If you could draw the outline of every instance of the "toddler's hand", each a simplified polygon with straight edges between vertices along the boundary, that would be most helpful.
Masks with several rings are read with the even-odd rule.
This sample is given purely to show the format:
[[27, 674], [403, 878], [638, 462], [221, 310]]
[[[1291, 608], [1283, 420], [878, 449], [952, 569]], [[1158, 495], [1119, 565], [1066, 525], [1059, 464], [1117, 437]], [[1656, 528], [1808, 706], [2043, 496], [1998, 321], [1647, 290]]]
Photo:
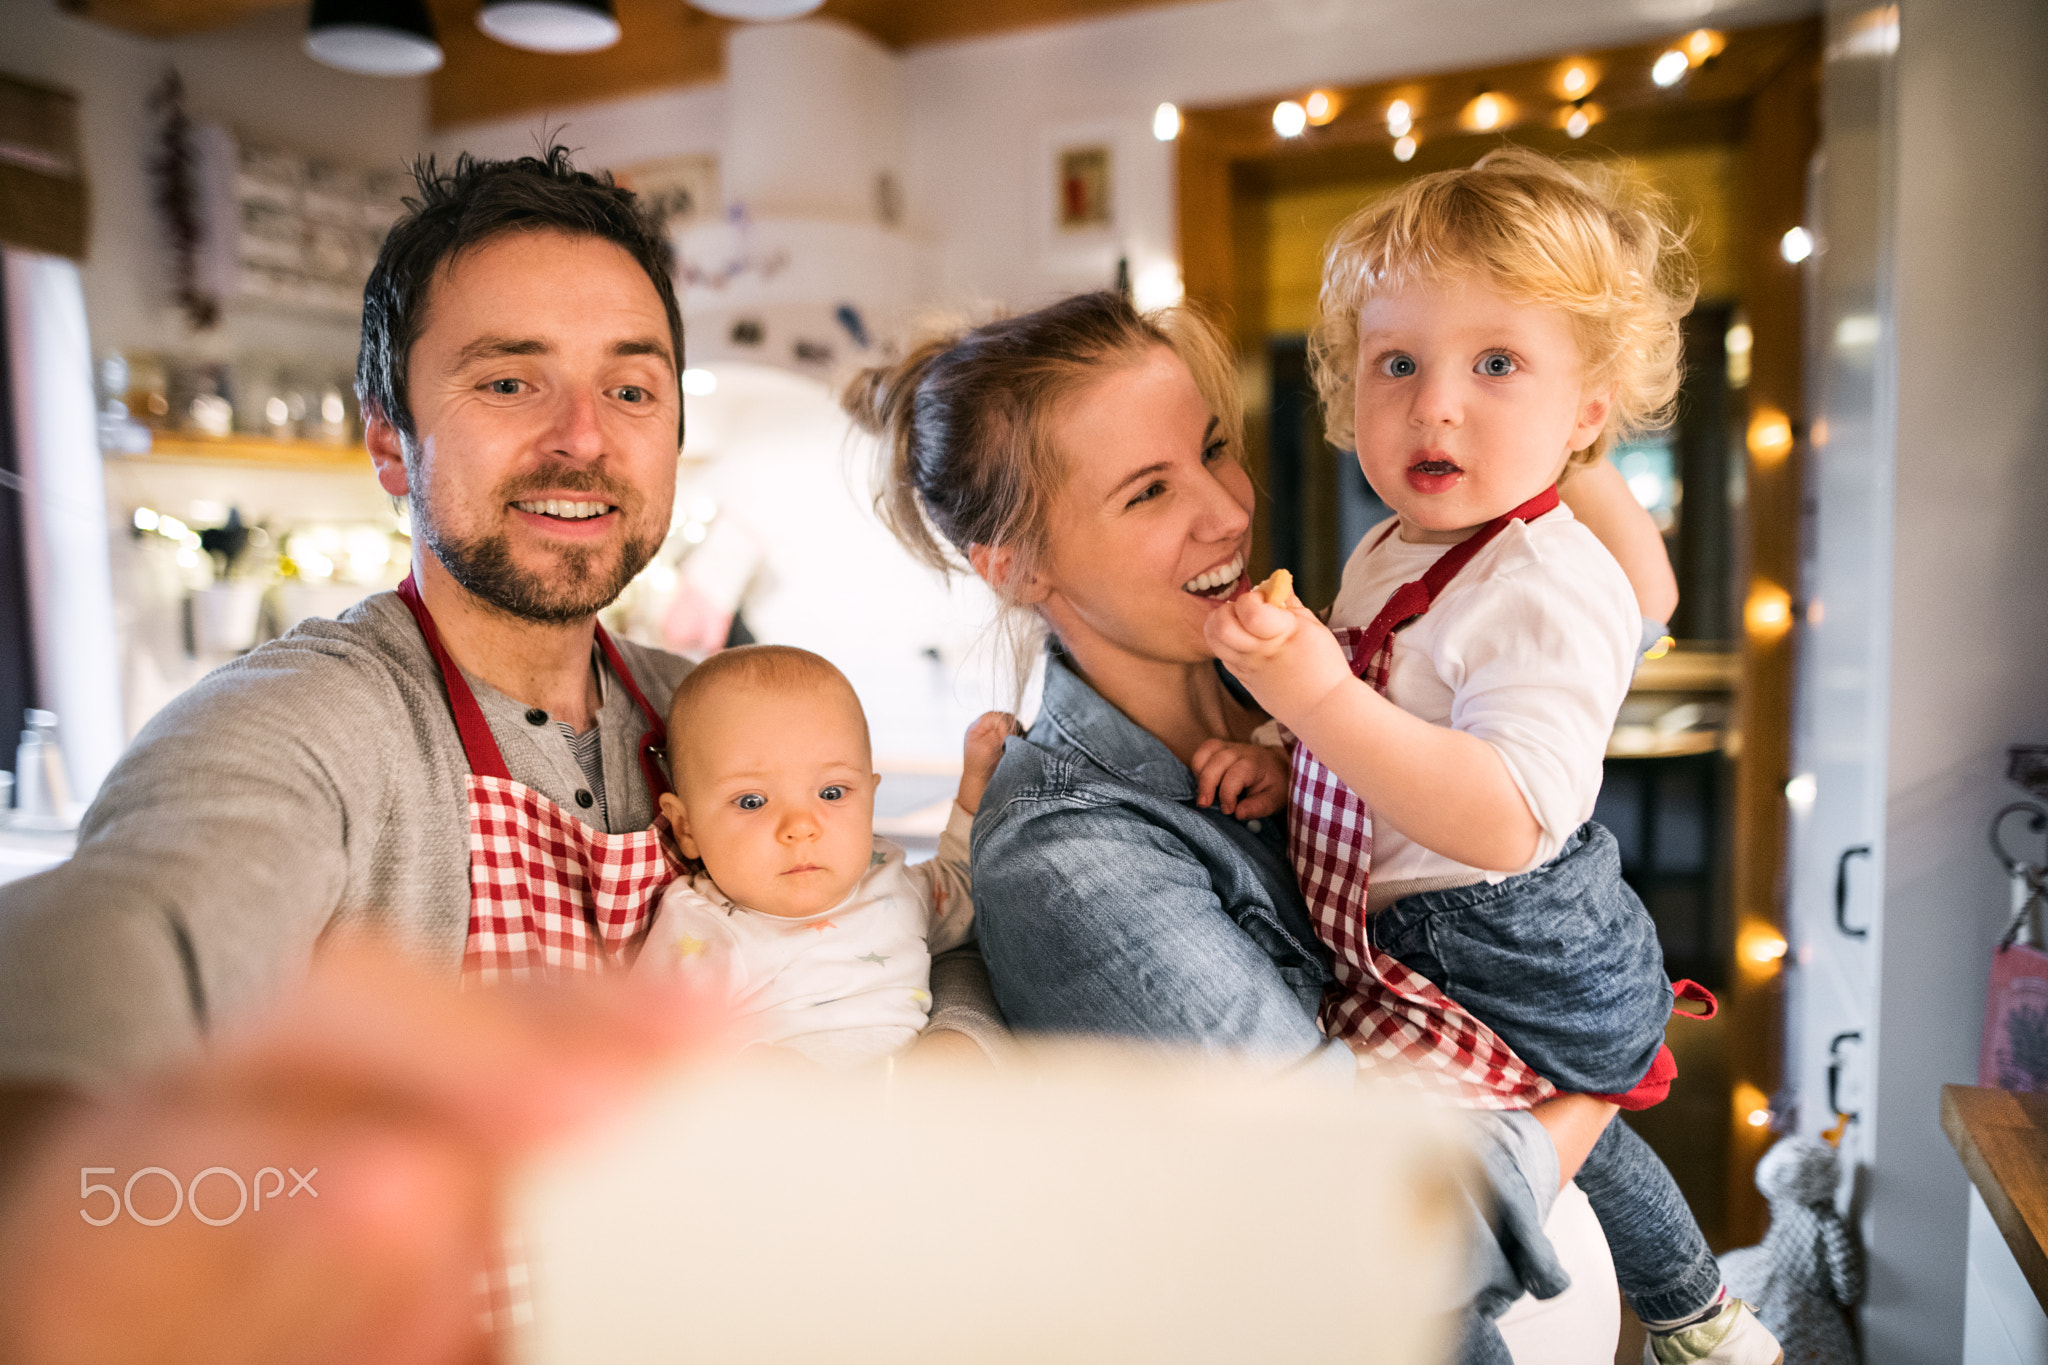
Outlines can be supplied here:
[[983, 714], [968, 729], [964, 745], [962, 777], [956, 801], [970, 815], [977, 811], [981, 797], [1001, 758], [1004, 741], [1013, 734], [1021, 734], [1022, 730], [1015, 716], [1007, 712], [991, 711]]
[[1192, 767], [1198, 783], [1197, 805], [1219, 804], [1226, 814], [1247, 819], [1268, 816], [1282, 809], [1290, 781], [1286, 757], [1278, 750], [1256, 743], [1238, 743], [1213, 739], [1204, 742], [1193, 756]]
[[1330, 630], [1302, 605], [1286, 610], [1269, 604], [1257, 593], [1245, 593], [1221, 609], [1211, 613], [1204, 629], [1207, 641], [1227, 669], [1240, 680], [1270, 715], [1293, 729], [1330, 692], [1351, 679], [1350, 667]]

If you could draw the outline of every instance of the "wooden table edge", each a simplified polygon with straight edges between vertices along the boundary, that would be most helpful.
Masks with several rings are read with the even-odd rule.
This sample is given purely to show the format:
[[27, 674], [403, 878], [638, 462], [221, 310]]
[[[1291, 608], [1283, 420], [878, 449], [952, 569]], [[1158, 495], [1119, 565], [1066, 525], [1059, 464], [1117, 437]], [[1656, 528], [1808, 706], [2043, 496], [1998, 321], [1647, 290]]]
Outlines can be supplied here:
[[2009, 1092], [1947, 1083], [1942, 1087], [1940, 1121], [1964, 1168], [2041, 1305], [2048, 1312], [2048, 1251], [2044, 1251], [2042, 1239], [2048, 1228], [2034, 1228], [2008, 1194], [2006, 1180], [2018, 1172], [2000, 1173], [1981, 1148], [1972, 1125], [2010, 1129], [2026, 1127], [1995, 1111], [2015, 1107]]

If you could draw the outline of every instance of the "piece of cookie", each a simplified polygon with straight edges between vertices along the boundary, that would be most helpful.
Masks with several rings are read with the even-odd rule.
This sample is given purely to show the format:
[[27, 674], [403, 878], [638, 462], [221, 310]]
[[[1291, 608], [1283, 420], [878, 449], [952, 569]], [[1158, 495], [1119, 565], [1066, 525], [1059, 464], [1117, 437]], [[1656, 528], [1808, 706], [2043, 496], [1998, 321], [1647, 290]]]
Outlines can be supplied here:
[[1268, 578], [1254, 589], [1269, 604], [1284, 610], [1290, 610], [1301, 604], [1294, 591], [1291, 572], [1283, 567], [1275, 570]]

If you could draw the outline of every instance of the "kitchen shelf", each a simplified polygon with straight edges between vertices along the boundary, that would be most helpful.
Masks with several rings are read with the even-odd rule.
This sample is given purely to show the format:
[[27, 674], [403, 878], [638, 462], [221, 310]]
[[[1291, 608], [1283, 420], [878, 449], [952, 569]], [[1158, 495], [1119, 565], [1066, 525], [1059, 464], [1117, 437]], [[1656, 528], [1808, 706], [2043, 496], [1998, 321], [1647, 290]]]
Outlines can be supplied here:
[[110, 455], [110, 460], [139, 463], [158, 462], [226, 464], [283, 469], [357, 472], [369, 467], [369, 456], [363, 445], [342, 446], [306, 441], [280, 441], [265, 436], [241, 434], [213, 437], [179, 433], [154, 433], [148, 453]]

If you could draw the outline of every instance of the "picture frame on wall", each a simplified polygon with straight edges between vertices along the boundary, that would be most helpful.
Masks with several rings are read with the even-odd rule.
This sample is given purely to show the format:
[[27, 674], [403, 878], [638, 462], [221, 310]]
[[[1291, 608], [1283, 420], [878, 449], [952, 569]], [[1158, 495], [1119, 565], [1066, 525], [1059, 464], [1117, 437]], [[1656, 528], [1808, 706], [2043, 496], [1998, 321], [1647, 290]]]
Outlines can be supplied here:
[[1122, 200], [1120, 130], [1113, 122], [1089, 122], [1053, 126], [1041, 130], [1041, 168], [1037, 212], [1043, 265], [1055, 271], [1093, 277], [1113, 270], [1125, 215]]
[[722, 208], [718, 157], [712, 153], [699, 153], [647, 161], [617, 168], [614, 175], [619, 184], [652, 204], [671, 235], [697, 222], [715, 217]]

